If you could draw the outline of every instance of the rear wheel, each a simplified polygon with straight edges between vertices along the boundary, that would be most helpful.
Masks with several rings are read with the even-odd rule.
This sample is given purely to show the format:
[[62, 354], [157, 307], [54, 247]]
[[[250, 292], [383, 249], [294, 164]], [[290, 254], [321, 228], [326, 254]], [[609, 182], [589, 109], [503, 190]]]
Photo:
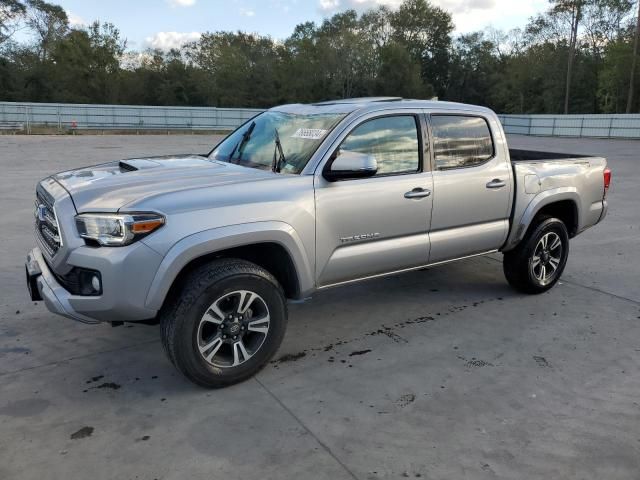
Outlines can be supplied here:
[[536, 218], [535, 222], [520, 243], [516, 248], [504, 254], [503, 268], [505, 276], [510, 285], [521, 292], [533, 294], [543, 293], [551, 288], [556, 284], [563, 272], [568, 257], [569, 245], [569, 237], [566, 227], [562, 221], [556, 218], [543, 216]]
[[287, 321], [286, 301], [282, 289], [275, 278], [261, 267], [246, 261], [233, 259], [220, 259], [210, 263], [192, 273], [186, 282], [181, 293], [161, 311], [161, 331], [164, 348], [171, 361], [189, 380], [206, 387], [224, 387], [244, 380], [258, 372], [276, 352], [283, 338]]

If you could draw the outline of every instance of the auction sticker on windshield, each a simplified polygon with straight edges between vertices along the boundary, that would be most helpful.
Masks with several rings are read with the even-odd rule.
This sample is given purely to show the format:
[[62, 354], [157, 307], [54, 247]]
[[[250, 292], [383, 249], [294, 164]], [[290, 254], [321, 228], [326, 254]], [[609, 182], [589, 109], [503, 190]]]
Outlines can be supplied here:
[[323, 138], [326, 134], [328, 130], [324, 129], [300, 128], [290, 137], [292, 138], [296, 138], [311, 139], [315, 140]]

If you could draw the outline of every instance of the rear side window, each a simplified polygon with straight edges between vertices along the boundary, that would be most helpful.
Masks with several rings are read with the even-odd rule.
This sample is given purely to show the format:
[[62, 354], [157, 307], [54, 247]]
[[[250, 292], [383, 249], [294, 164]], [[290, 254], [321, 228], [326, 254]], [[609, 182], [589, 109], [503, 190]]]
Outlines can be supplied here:
[[431, 115], [431, 121], [433, 134], [435, 165], [436, 169], [446, 169], [470, 167], [480, 165], [494, 156], [494, 147], [489, 127], [485, 119], [480, 117], [453, 115]]

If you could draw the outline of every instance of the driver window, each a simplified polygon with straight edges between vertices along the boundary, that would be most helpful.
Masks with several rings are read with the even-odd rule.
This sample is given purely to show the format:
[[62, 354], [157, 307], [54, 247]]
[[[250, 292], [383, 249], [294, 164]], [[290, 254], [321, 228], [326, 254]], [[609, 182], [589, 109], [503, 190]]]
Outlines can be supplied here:
[[377, 118], [367, 121], [355, 128], [346, 138], [339, 149], [359, 152], [372, 155], [376, 158], [378, 169], [376, 176], [392, 174], [413, 173], [419, 171], [419, 150], [418, 131], [415, 117], [410, 115], [401, 115]]

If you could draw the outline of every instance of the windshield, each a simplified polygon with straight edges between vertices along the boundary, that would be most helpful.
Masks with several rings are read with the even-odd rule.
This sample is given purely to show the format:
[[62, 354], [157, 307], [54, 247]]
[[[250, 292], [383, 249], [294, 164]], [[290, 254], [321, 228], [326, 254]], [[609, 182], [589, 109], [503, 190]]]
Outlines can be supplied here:
[[209, 159], [227, 162], [249, 167], [272, 170], [278, 172], [297, 174], [301, 172], [317, 148], [329, 132], [345, 115], [340, 113], [304, 114], [296, 114], [273, 111], [267, 111], [257, 116], [232, 133], [211, 152]]

